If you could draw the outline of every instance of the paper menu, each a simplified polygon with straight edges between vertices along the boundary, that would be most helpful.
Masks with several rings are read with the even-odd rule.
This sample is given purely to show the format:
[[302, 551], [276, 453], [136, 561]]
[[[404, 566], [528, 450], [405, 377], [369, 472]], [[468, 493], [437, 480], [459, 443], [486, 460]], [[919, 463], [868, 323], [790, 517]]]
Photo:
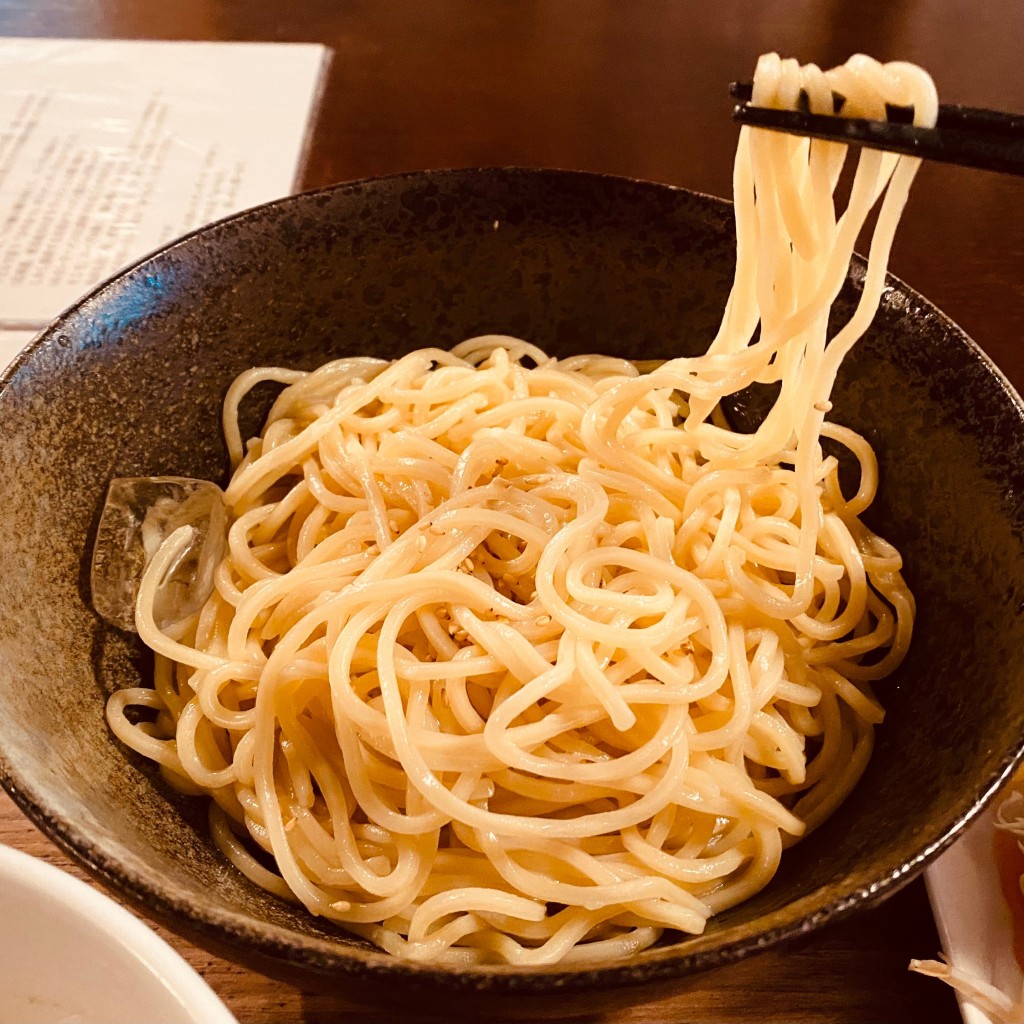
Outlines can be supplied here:
[[0, 39], [0, 328], [40, 328], [100, 280], [162, 244], [208, 221], [293, 192], [296, 186], [329, 52], [315, 44]]
[[37, 333], [33, 330], [6, 330], [0, 329], [0, 374], [11, 363], [21, 350], [33, 340]]

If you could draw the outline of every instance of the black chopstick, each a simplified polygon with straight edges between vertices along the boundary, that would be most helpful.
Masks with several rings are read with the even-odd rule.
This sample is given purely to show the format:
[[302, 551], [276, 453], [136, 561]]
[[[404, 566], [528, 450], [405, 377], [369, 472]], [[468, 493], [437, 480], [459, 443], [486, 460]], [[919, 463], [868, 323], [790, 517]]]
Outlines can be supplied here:
[[[913, 113], [908, 108], [888, 107], [889, 120], [881, 121], [812, 114], [807, 109], [806, 95], [801, 96], [801, 109], [795, 111], [764, 108], [750, 104], [751, 83], [732, 83], [729, 94], [741, 101], [734, 109], [733, 118], [742, 124], [816, 138], [879, 149], [949, 163], [1024, 176], [1024, 115], [955, 105], [940, 105], [935, 128], [920, 128], [908, 123]], [[841, 111], [845, 98], [833, 93], [833, 107], [837, 114]]]

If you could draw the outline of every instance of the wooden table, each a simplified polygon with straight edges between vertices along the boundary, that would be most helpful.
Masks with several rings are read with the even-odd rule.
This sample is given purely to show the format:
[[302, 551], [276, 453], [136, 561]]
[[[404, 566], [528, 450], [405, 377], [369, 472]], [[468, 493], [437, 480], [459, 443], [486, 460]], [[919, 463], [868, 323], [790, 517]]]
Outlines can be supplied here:
[[[727, 82], [750, 76], [758, 53], [771, 49], [830, 66], [856, 51], [917, 61], [932, 71], [944, 99], [1024, 111], [1024, 4], [1017, 0], [856, 0], [796, 0], [759, 4], [728, 0], [177, 0], [0, 0], [0, 35], [318, 41], [337, 50], [304, 185], [308, 186], [411, 169], [483, 165], [557, 166], [649, 178], [728, 196], [736, 132], [728, 117]], [[945, 986], [906, 973], [911, 956], [933, 956], [939, 944], [919, 880], [879, 908], [820, 934], [800, 949], [765, 954], [747, 963], [708, 974], [688, 996], [600, 1017], [602, 1023], [694, 1021], [956, 1021], [956, 1003]], [[1024, 311], [1024, 181], [934, 165], [923, 170], [912, 197], [892, 260], [892, 268], [959, 322], [1024, 390], [1024, 355], [1017, 340]], [[220, 994], [242, 1023], [396, 1021], [389, 1013], [360, 1010], [343, 998], [309, 995], [228, 963], [167, 935]], [[0, 795], [0, 840], [79, 872]]]

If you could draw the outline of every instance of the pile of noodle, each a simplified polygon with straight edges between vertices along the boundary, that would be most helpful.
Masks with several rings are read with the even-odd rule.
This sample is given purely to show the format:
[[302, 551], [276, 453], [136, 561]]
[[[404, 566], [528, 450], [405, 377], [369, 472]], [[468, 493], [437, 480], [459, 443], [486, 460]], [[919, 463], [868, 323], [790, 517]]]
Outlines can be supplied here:
[[[225, 494], [231, 526], [212, 595], [199, 613], [166, 627], [153, 619], [155, 594], [189, 539], [187, 526], [170, 535], [148, 566], [136, 606], [137, 629], [157, 656], [155, 688], [116, 692], [107, 707], [112, 729], [186, 791], [209, 794], [211, 832], [227, 858], [256, 883], [408, 959], [446, 963], [547, 964], [614, 960], [653, 944], [664, 932], [699, 934], [710, 916], [763, 889], [786, 847], [827, 818], [860, 778], [883, 714], [870, 686], [896, 668], [909, 644], [914, 609], [895, 549], [861, 522], [879, 482], [875, 456], [862, 436], [826, 419], [838, 364], [868, 326], [881, 298], [889, 247], [919, 161], [863, 150], [843, 213], [833, 199], [846, 147], [743, 128], [734, 167], [738, 267], [721, 328], [703, 357], [672, 359], [648, 374], [620, 359], [590, 355], [556, 360], [525, 341], [493, 336], [414, 352], [394, 362], [343, 358], [311, 373], [265, 367], [241, 375], [227, 395], [224, 427], [235, 468]], [[769, 55], [756, 68], [753, 103], [831, 113], [833, 89], [846, 98], [843, 115], [884, 118], [886, 103], [913, 106], [916, 123], [932, 124], [938, 108], [931, 80], [916, 67], [857, 58], [829, 72]], [[862, 295], [853, 317], [828, 336], [828, 313], [847, 275], [854, 243], [873, 210], [877, 211]], [[719, 410], [722, 399], [755, 382], [780, 383], [779, 397], [754, 433], [733, 432]], [[237, 404], [252, 386], [264, 380], [284, 383], [260, 437], [242, 443]], [[846, 447], [861, 468], [857, 493], [844, 494], [822, 437]], [[138, 722], [138, 707], [156, 710], [155, 721]]]

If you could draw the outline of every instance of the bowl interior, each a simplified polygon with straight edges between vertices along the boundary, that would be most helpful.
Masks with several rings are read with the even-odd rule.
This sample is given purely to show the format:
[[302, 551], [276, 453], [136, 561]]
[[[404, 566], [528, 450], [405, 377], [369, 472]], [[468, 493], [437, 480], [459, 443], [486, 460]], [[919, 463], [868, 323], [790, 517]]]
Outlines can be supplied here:
[[[440, 988], [530, 990], [639, 983], [744, 955], [892, 890], [950, 838], [1013, 767], [1024, 716], [1024, 588], [1022, 414], [1017, 397], [964, 334], [910, 289], [893, 280], [873, 329], [842, 366], [831, 418], [864, 432], [879, 454], [883, 487], [869, 521], [902, 550], [920, 611], [911, 655], [899, 673], [877, 687], [888, 714], [866, 775], [851, 797], [821, 829], [787, 853], [778, 876], [762, 894], [714, 920], [703, 937], [652, 949], [626, 964], [596, 970], [491, 968], [453, 972], [403, 965], [254, 888], [224, 863], [207, 837], [203, 803], [174, 795], [107, 731], [102, 707], [109, 691], [146, 680], [150, 662], [136, 639], [105, 628], [89, 608], [88, 563], [98, 513], [110, 477], [169, 474], [225, 479], [226, 459], [219, 428], [219, 402], [235, 374], [257, 364], [309, 367], [348, 353], [392, 356], [489, 332], [525, 337], [556, 354], [595, 351], [646, 359], [701, 352], [714, 334], [731, 280], [734, 242], [730, 207], [721, 201], [662, 186], [564, 172], [462, 171], [379, 179], [289, 199], [220, 223], [173, 245], [105, 285], [58, 320], [9, 372], [0, 392], [0, 549], [4, 571], [0, 610], [0, 777], [18, 801], [47, 831], [113, 886], [192, 936], [242, 957], [322, 975], [399, 976]], [[244, 410], [254, 432], [272, 395], [267, 387]], [[860, 289], [856, 266], [835, 315], [847, 317]]]

